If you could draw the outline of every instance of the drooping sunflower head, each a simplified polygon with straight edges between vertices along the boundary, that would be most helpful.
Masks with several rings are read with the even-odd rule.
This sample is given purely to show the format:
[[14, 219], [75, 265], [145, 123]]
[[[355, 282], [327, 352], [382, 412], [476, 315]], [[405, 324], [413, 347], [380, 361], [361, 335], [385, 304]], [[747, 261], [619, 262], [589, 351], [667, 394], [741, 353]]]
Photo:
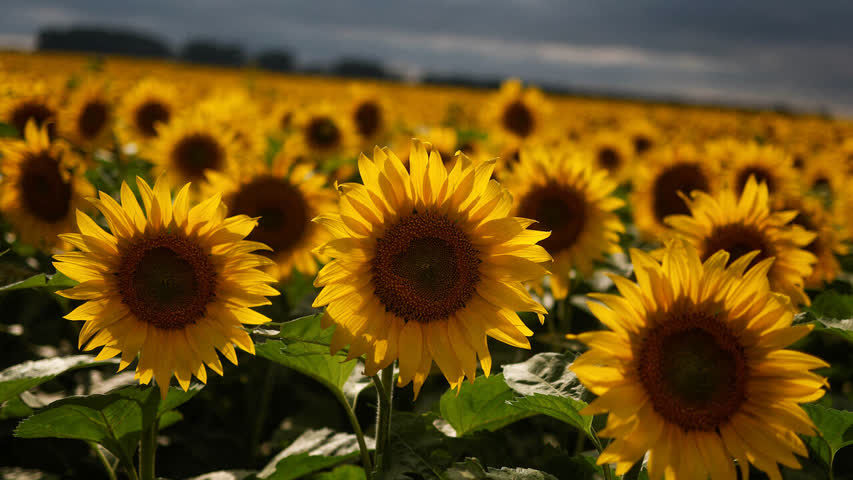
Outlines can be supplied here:
[[758, 251], [753, 263], [769, 258], [776, 259], [769, 271], [770, 286], [775, 291], [789, 296], [794, 305], [809, 304], [809, 297], [803, 292], [804, 279], [812, 273], [812, 266], [817, 260], [815, 256], [803, 248], [816, 237], [814, 233], [792, 228], [790, 222], [797, 216], [797, 211], [771, 211], [767, 186], [750, 177], [740, 195], [729, 189], [722, 190], [715, 197], [700, 191], [694, 191], [687, 203], [691, 215], [674, 215], [666, 218], [666, 223], [674, 229], [675, 233], [684, 237], [696, 248], [702, 260], [706, 260], [720, 250], [728, 251], [732, 262], [750, 252]]
[[517, 347], [530, 348], [526, 337], [532, 334], [514, 312], [531, 311], [543, 316], [547, 311], [529, 296], [521, 282], [537, 280], [547, 273], [545, 266], [552, 258], [536, 242], [548, 237], [548, 233], [527, 229], [534, 221], [509, 216], [513, 197], [497, 182], [491, 179], [493, 161], [475, 165], [463, 156], [449, 168], [434, 150], [428, 155], [422, 143], [414, 141], [408, 170], [391, 150], [375, 148], [372, 160], [363, 155], [358, 164], [363, 184], [351, 183], [340, 185], [340, 213], [320, 215], [315, 221], [325, 226], [333, 238], [317, 251], [334, 258], [319, 272], [314, 286], [323, 287], [313, 306], [326, 306], [324, 324], [336, 324], [331, 350], [336, 351], [348, 344], [350, 359], [366, 353], [366, 373], [372, 375], [399, 357], [399, 386], [413, 382], [416, 394], [425, 380], [434, 359], [452, 387], [458, 387], [466, 376], [472, 381], [476, 374], [478, 356], [486, 376], [490, 373], [491, 359], [486, 342], [487, 335]]
[[161, 125], [158, 129], [159, 133], [146, 156], [155, 164], [154, 175], [164, 174], [169, 185], [178, 186], [190, 182], [203, 182], [207, 171], [221, 172], [227, 174], [232, 174], [237, 171], [237, 145], [234, 132], [226, 127], [223, 122], [214, 121], [210, 115], [190, 114], [176, 118], [167, 125]]
[[755, 177], [757, 181], [765, 183], [772, 200], [778, 203], [786, 197], [798, 194], [797, 174], [793, 167], [791, 156], [777, 147], [750, 142], [741, 144], [740, 148], [735, 150], [730, 163], [725, 170], [724, 182], [732, 189], [739, 193], [743, 192], [749, 177]]
[[782, 479], [776, 462], [792, 468], [801, 467], [793, 454], [807, 456], [807, 450], [797, 434], [814, 435], [814, 425], [798, 404], [816, 400], [824, 394], [825, 379], [809, 370], [829, 366], [818, 358], [783, 348], [809, 333], [811, 325], [791, 326], [793, 317], [786, 298], [772, 292], [766, 276], [774, 260], [767, 258], [755, 264], [756, 251], [732, 260], [727, 252], [717, 251], [702, 262], [700, 254], [686, 242], [669, 242], [660, 263], [638, 249], [630, 251], [637, 282], [614, 276], [619, 295], [592, 294], [591, 311], [610, 331], [588, 332], [574, 337], [591, 347], [571, 367], [583, 384], [598, 396], [582, 413], [589, 414], [609, 413], [606, 428], [599, 433], [614, 439], [599, 457], [598, 464], [615, 463], [620, 476], [648, 452], [649, 478], [706, 478], [736, 480], [733, 456], [746, 479], [750, 462], [774, 479]]
[[205, 189], [211, 192], [221, 192], [231, 215], [246, 215], [258, 219], [258, 225], [247, 238], [268, 245], [271, 250], [263, 253], [274, 261], [265, 271], [277, 279], [287, 279], [294, 269], [311, 277], [317, 273], [317, 261], [325, 262], [329, 259], [319, 255], [312, 250], [329, 240], [326, 230], [311, 220], [319, 214], [333, 212], [337, 209], [336, 193], [327, 186], [328, 180], [311, 165], [304, 163], [295, 163], [292, 156], [281, 153], [274, 158], [270, 167], [258, 160], [242, 170], [238, 178], [215, 172], [208, 172], [208, 183]]
[[650, 239], [660, 239], [664, 237], [669, 228], [663, 220], [670, 215], [691, 213], [682, 195], [688, 195], [693, 191], [703, 191], [713, 195], [718, 191], [719, 175], [716, 163], [704, 156], [688, 143], [666, 147], [649, 154], [643, 164], [639, 166], [633, 183], [632, 204], [635, 223], [641, 234]]
[[60, 90], [51, 88], [48, 84], [40, 81], [35, 83], [25, 82], [12, 82], [9, 94], [0, 96], [0, 122], [8, 124], [14, 127], [20, 136], [24, 136], [28, 123], [34, 122], [37, 128], [44, 128], [50, 140], [57, 138], [58, 128], [59, 98], [55, 92]]
[[64, 318], [85, 322], [80, 332], [79, 346], [86, 351], [102, 347], [97, 359], [106, 359], [121, 354], [120, 371], [139, 357], [135, 377], [144, 385], [155, 379], [165, 399], [173, 374], [185, 391], [193, 376], [206, 383], [206, 366], [220, 375], [224, 372], [216, 350], [236, 365], [235, 346], [254, 354], [254, 344], [242, 325], [262, 324], [270, 319], [249, 308], [271, 303], [265, 297], [279, 294], [267, 284], [276, 280], [257, 269], [271, 262], [266, 258], [250, 252], [268, 248], [260, 243], [244, 240], [257, 221], [244, 215], [225, 218], [225, 208], [218, 194], [190, 208], [189, 184], [183, 187], [173, 201], [166, 183], [161, 179], [151, 188], [143, 179], [136, 177], [145, 210], [144, 214], [130, 187], [124, 182], [121, 188], [121, 205], [103, 191], [93, 202], [106, 219], [111, 231], [107, 233], [87, 215], [77, 212], [78, 232], [61, 236], [80, 250], [55, 256], [55, 268], [80, 283], [73, 288], [57, 292], [64, 297], [87, 301]]
[[147, 79], [140, 82], [125, 95], [119, 107], [118, 116], [118, 132], [121, 143], [133, 143], [144, 145], [154, 140], [159, 134], [158, 129], [160, 125], [168, 125], [178, 113], [180, 106], [178, 91], [173, 84], [152, 79]]
[[3, 158], [0, 180], [0, 211], [10, 222], [22, 241], [28, 244], [44, 248], [64, 248], [68, 245], [56, 236], [73, 228], [75, 210], [90, 208], [85, 198], [95, 193], [92, 187], [82, 175], [80, 160], [62, 140], [50, 141], [47, 126], [38, 127], [32, 119], [26, 126], [24, 139], [3, 144], [1, 153]]
[[522, 149], [521, 159], [507, 179], [507, 186], [515, 200], [514, 214], [520, 217], [536, 220], [530, 229], [551, 232], [551, 236], [539, 242], [553, 258], [551, 285], [555, 298], [565, 298], [568, 293], [569, 275], [574, 268], [587, 276], [592, 273], [594, 262], [603, 259], [605, 255], [622, 251], [618, 242], [624, 227], [614, 211], [625, 204], [622, 200], [611, 195], [617, 186], [614, 182], [608, 179], [606, 171], [594, 169], [587, 160], [578, 155], [568, 155], [544, 149]]
[[484, 124], [494, 129], [497, 135], [508, 140], [523, 140], [541, 135], [549, 129], [545, 122], [551, 110], [541, 91], [532, 87], [523, 88], [520, 81], [516, 79], [509, 79], [502, 84], [499, 91], [492, 97], [484, 110]]
[[72, 93], [67, 105], [60, 112], [60, 119], [59, 123], [63, 137], [80, 147], [90, 151], [95, 148], [107, 145], [111, 138], [114, 115], [114, 101], [109, 95], [104, 84], [97, 81], [92, 80], [85, 83]]

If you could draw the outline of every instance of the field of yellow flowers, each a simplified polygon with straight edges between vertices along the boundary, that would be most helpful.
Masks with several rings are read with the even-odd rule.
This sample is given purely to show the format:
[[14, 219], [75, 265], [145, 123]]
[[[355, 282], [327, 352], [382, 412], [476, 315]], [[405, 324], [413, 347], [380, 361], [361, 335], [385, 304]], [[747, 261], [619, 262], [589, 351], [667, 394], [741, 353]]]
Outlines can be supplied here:
[[853, 479], [853, 255], [847, 253], [853, 234], [853, 122], [819, 116], [555, 96], [510, 78], [494, 91], [209, 68], [164, 62], [62, 55], [2, 53], [0, 65], [0, 478], [57, 479], [323, 479]]

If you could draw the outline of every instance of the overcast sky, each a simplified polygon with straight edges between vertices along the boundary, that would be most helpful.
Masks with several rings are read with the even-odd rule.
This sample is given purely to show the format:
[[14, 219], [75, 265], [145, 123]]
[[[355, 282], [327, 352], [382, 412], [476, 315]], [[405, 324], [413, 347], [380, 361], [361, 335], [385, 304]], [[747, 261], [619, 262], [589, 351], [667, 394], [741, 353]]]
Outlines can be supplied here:
[[269, 47], [284, 47], [294, 53], [299, 63], [329, 63], [344, 55], [378, 59], [396, 70], [414, 76], [423, 72], [458, 73], [487, 77], [508, 76], [576, 88], [733, 103], [780, 104], [853, 115], [853, 2], [838, 0], [769, 0], [696, 2], [684, 0], [344, 0], [148, 0], [142, 1], [90, 0], [4, 0], [0, 22], [0, 47], [32, 48], [38, 28], [77, 25], [123, 26], [159, 35], [176, 48], [190, 38], [205, 37], [242, 44], [250, 53]]

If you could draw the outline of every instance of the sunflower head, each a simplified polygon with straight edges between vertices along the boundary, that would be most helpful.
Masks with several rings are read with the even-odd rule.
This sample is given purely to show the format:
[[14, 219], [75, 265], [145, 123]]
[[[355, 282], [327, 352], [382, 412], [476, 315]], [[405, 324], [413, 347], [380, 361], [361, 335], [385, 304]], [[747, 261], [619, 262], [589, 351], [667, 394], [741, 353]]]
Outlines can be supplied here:
[[836, 255], [843, 255], [848, 252], [848, 248], [842, 241], [842, 232], [839, 227], [841, 223], [835, 214], [825, 209], [820, 199], [813, 197], [793, 197], [785, 200], [782, 209], [799, 212], [791, 222], [792, 225], [816, 234], [812, 241], [805, 245], [804, 249], [813, 254], [817, 259], [812, 272], [805, 280], [805, 286], [811, 288], [822, 288], [825, 282], [832, 282], [841, 272], [841, 267]]
[[293, 121], [296, 134], [302, 149], [318, 158], [345, 157], [352, 153], [355, 146], [357, 137], [352, 122], [338, 111], [332, 104], [324, 103], [296, 111]]
[[273, 159], [271, 166], [259, 161], [244, 167], [237, 178], [209, 170], [205, 190], [212, 192], [221, 192], [231, 214], [242, 214], [258, 218], [258, 224], [247, 239], [267, 244], [272, 250], [263, 253], [275, 262], [265, 269], [273, 277], [281, 279], [288, 278], [294, 269], [311, 277], [317, 273], [317, 261], [326, 262], [327, 258], [312, 251], [328, 240], [327, 231], [311, 220], [319, 213], [334, 212], [336, 208], [336, 193], [327, 186], [327, 178], [315, 170], [313, 166], [303, 162], [295, 163], [293, 157], [282, 152]]
[[56, 138], [58, 131], [57, 127], [59, 110], [58, 106], [59, 100], [54, 92], [60, 89], [55, 90], [43, 82], [13, 82], [10, 88], [11, 94], [4, 96], [0, 96], [0, 122], [6, 123], [15, 127], [19, 135], [24, 136], [28, 123], [34, 122], [37, 128], [44, 128], [48, 134], [48, 138], [52, 140]]
[[703, 262], [720, 250], [727, 251], [733, 261], [750, 252], [759, 252], [753, 258], [753, 264], [768, 258], [777, 258], [768, 272], [771, 289], [789, 296], [795, 305], [808, 304], [809, 300], [803, 289], [804, 279], [810, 275], [817, 257], [803, 248], [815, 238], [815, 233], [793, 228], [789, 223], [798, 215], [796, 211], [771, 212], [767, 186], [750, 177], [740, 195], [730, 189], [724, 189], [715, 196], [695, 190], [687, 202], [691, 215], [673, 215], [666, 218], [666, 223], [674, 229], [675, 233], [686, 238], [698, 252]]
[[237, 171], [236, 155], [238, 147], [234, 131], [227, 128], [223, 122], [215, 121], [211, 115], [191, 114], [176, 118], [167, 125], [161, 125], [158, 136], [151, 145], [150, 152], [146, 154], [155, 165], [154, 173], [158, 175], [163, 174], [170, 185], [177, 186], [190, 182], [202, 182], [207, 172], [211, 171], [232, 174]]
[[122, 143], [136, 143], [144, 146], [158, 136], [158, 129], [160, 125], [168, 125], [176, 115], [180, 107], [178, 91], [173, 84], [152, 79], [146, 79], [134, 86], [123, 98], [118, 110], [118, 134]]
[[621, 183], [629, 179], [633, 170], [633, 163], [634, 157], [632, 144], [628, 137], [622, 132], [616, 131], [602, 130], [586, 139], [583, 148], [589, 152], [589, 157], [595, 168], [601, 170], [606, 170], [617, 183]]
[[269, 319], [249, 308], [270, 303], [265, 296], [278, 295], [277, 291], [266, 284], [276, 280], [257, 269], [270, 263], [268, 259], [250, 252], [269, 248], [260, 243], [244, 240], [256, 224], [256, 220], [245, 216], [225, 217], [225, 208], [218, 194], [190, 208], [189, 185], [183, 187], [173, 201], [165, 181], [159, 179], [152, 188], [138, 176], [137, 183], [145, 209], [144, 213], [127, 183], [121, 186], [121, 205], [103, 191], [93, 202], [106, 219], [111, 231], [106, 232], [88, 216], [77, 211], [78, 232], [61, 236], [80, 250], [55, 256], [55, 268], [80, 284], [57, 293], [68, 298], [87, 301], [64, 318], [85, 322], [80, 333], [79, 346], [86, 351], [102, 347], [97, 359], [106, 359], [121, 354], [120, 371], [139, 357], [135, 377], [144, 385], [155, 379], [165, 399], [173, 374], [185, 391], [193, 376], [206, 383], [206, 366], [221, 375], [223, 371], [217, 350], [236, 365], [235, 346], [254, 354], [254, 344], [242, 325], [264, 324]]
[[0, 211], [11, 223], [23, 242], [33, 245], [48, 248], [62, 248], [67, 245], [56, 236], [73, 228], [75, 210], [89, 207], [85, 199], [95, 191], [83, 176], [79, 157], [61, 140], [51, 141], [46, 126], [38, 127], [33, 119], [26, 126], [24, 139], [3, 145], [2, 150], [3, 157], [0, 196]]
[[390, 122], [389, 107], [379, 92], [359, 86], [353, 86], [352, 98], [349, 103], [349, 118], [357, 134], [362, 140], [369, 141], [382, 137], [388, 129]]
[[653, 239], [663, 238], [670, 228], [663, 222], [667, 216], [679, 214], [689, 214], [689, 209], [682, 195], [688, 195], [693, 191], [703, 191], [713, 195], [719, 190], [718, 182], [719, 174], [715, 163], [703, 157], [689, 144], [667, 146], [648, 154], [642, 165], [638, 165], [637, 173], [633, 181], [632, 204], [635, 221], [638, 229], [645, 237]]
[[92, 80], [85, 83], [74, 92], [66, 105], [60, 112], [60, 123], [62, 136], [75, 144], [88, 150], [105, 145], [111, 139], [113, 115], [113, 101], [109, 96], [103, 83]]
[[499, 136], [506, 140], [524, 140], [540, 136], [548, 131], [545, 120], [551, 111], [551, 106], [546, 101], [541, 91], [533, 87], [523, 88], [520, 81], [516, 79], [511, 79], [504, 82], [499, 90], [490, 100], [484, 110], [484, 124], [491, 126]]
[[639, 250], [630, 251], [637, 282], [614, 276], [619, 295], [592, 294], [591, 312], [611, 330], [571, 335], [590, 347], [571, 367], [583, 384], [598, 396], [582, 413], [591, 414], [609, 413], [606, 428], [599, 433], [615, 438], [599, 457], [598, 464], [615, 463], [620, 476], [648, 451], [649, 478], [690, 478], [737, 479], [732, 457], [736, 458], [745, 479], [749, 462], [776, 479], [782, 479], [776, 462], [795, 469], [800, 466], [793, 454], [807, 456], [806, 448], [796, 434], [814, 435], [814, 425], [798, 404], [820, 399], [827, 381], [809, 370], [829, 366], [818, 358], [783, 348], [809, 333], [811, 325], [791, 326], [793, 315], [785, 297], [772, 292], [766, 276], [774, 260], [767, 258], [749, 267], [757, 251], [732, 260], [727, 252], [717, 251], [704, 261], [690, 243], [669, 241], [660, 262]]
[[533, 334], [518, 318], [516, 311], [531, 311], [543, 316], [547, 311], [529, 296], [521, 282], [537, 280], [547, 273], [544, 267], [552, 258], [536, 242], [548, 237], [548, 233], [527, 229], [534, 221], [509, 216], [513, 201], [508, 191], [491, 179], [493, 161], [475, 165], [463, 155], [450, 167], [444, 164], [437, 150], [428, 154], [422, 142], [413, 141], [408, 170], [391, 150], [375, 148], [372, 160], [362, 154], [358, 167], [364, 184], [349, 183], [340, 185], [340, 214], [321, 214], [315, 221], [323, 225], [333, 238], [317, 251], [334, 258], [319, 272], [314, 286], [323, 287], [313, 306], [326, 306], [324, 324], [336, 324], [332, 345], [333, 352], [348, 344], [350, 359], [366, 353], [366, 373], [372, 375], [398, 358], [400, 367], [399, 386], [413, 382], [416, 394], [425, 380], [434, 359], [452, 387], [458, 387], [466, 376], [474, 381], [477, 356], [486, 375], [490, 373], [491, 361], [485, 337], [490, 336], [514, 346], [530, 348], [526, 336]]
[[739, 193], [742, 193], [749, 178], [754, 177], [759, 182], [765, 183], [771, 198], [778, 203], [788, 196], [796, 195], [799, 190], [796, 171], [793, 167], [792, 157], [780, 148], [768, 145], [761, 145], [751, 142], [742, 144], [734, 150], [731, 160], [725, 171], [726, 175], [724, 180], [730, 188]]
[[592, 273], [594, 262], [601, 259], [607, 254], [620, 252], [619, 235], [625, 230], [614, 210], [624, 205], [623, 201], [611, 195], [617, 185], [607, 178], [607, 171], [595, 169], [580, 154], [564, 155], [545, 149], [522, 149], [520, 162], [508, 177], [507, 185], [517, 203], [514, 213], [520, 217], [536, 220], [531, 229], [551, 232], [551, 236], [539, 242], [554, 258], [551, 281], [552, 290], [555, 298], [564, 298], [568, 293], [569, 275], [574, 268], [587, 275]]

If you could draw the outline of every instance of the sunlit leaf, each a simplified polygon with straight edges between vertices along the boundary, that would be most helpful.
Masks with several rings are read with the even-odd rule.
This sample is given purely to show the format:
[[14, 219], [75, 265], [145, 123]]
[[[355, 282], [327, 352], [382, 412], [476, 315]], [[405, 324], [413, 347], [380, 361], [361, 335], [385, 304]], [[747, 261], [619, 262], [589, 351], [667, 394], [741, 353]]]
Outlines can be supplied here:
[[572, 355], [548, 352], [535, 355], [525, 362], [503, 366], [503, 374], [508, 387], [520, 394], [525, 396], [538, 394], [568, 397], [583, 401], [583, 397], [586, 391], [574, 373], [568, 369], [574, 359]]
[[65, 357], [58, 357], [25, 362], [8, 368], [0, 372], [0, 403], [15, 397], [21, 393], [53, 379], [58, 375], [70, 370], [104, 364], [109, 362], [95, 362], [93, 356], [87, 355], [76, 355]]
[[490, 467], [484, 468], [476, 458], [467, 458], [464, 463], [458, 464], [446, 471], [446, 478], [449, 480], [558, 480], [554, 476], [544, 472], [527, 468], [518, 468], [502, 467], [498, 469]]
[[530, 396], [522, 397], [517, 398], [508, 402], [510, 406], [530, 414], [542, 414], [546, 415], [589, 433], [593, 417], [581, 415], [578, 411], [588, 405], [584, 402], [576, 400], [569, 397], [562, 397], [550, 395], [535, 394]]
[[463, 383], [459, 392], [452, 389], [444, 393], [440, 400], [440, 409], [441, 415], [453, 428], [459, 437], [480, 430], [486, 430], [493, 431], [532, 414], [508, 405], [507, 401], [514, 397], [514, 393], [506, 384], [502, 374], [497, 374], [489, 377], [479, 376], [473, 384]]
[[306, 475], [335, 466], [345, 461], [357, 458], [359, 454], [359, 448], [356, 435], [337, 432], [327, 428], [317, 430], [309, 430], [305, 432], [284, 450], [274, 457], [256, 477], [271, 480], [285, 480], [301, 478]]
[[367, 475], [363, 468], [352, 465], [342, 465], [329, 472], [320, 473], [311, 478], [315, 480], [367, 480]]

